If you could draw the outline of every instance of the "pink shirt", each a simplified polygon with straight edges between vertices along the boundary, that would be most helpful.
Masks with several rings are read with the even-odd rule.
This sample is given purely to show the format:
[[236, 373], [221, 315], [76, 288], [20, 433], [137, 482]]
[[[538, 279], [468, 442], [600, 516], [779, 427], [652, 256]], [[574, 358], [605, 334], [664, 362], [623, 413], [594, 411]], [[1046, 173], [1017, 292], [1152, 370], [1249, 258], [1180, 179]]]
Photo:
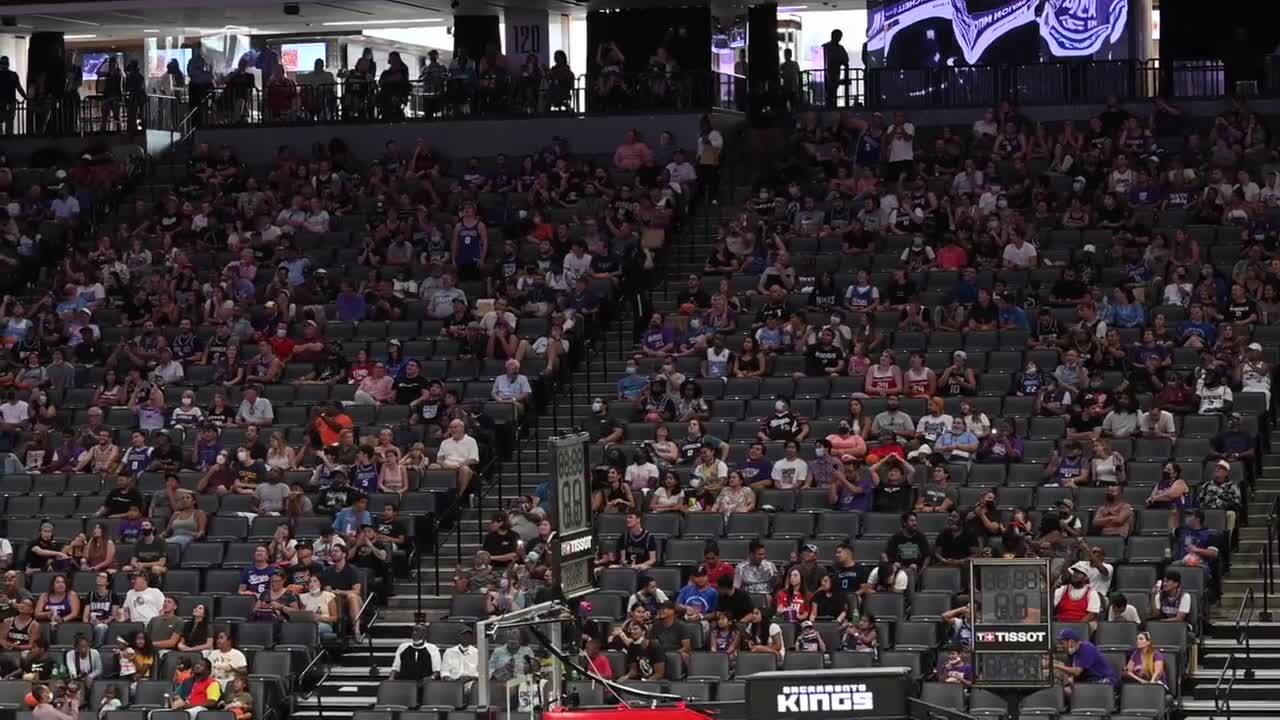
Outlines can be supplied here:
[[380, 380], [370, 375], [360, 382], [358, 390], [363, 391], [379, 402], [388, 402], [394, 396], [393, 381], [390, 375], [384, 375]]
[[641, 142], [620, 145], [616, 150], [613, 159], [615, 166], [621, 169], [633, 171], [645, 166], [652, 158], [652, 154], [648, 146]]

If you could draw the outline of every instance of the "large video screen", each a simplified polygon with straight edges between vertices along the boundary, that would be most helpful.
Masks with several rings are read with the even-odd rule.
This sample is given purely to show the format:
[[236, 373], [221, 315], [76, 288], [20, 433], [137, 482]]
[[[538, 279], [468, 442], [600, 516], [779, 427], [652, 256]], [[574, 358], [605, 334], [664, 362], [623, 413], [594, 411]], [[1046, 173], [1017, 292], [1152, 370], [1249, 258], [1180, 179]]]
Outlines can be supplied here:
[[326, 60], [326, 45], [322, 42], [316, 43], [288, 43], [281, 45], [280, 50], [281, 63], [286, 71], [291, 73], [310, 72], [314, 69], [315, 59]]
[[987, 64], [1018, 64], [1087, 58], [1105, 60], [1128, 59], [1128, 0], [868, 0], [867, 55], [873, 67], [922, 68]]
[[153, 51], [149, 52], [150, 60], [148, 67], [148, 75], [154, 78], [164, 76], [169, 60], [177, 60], [180, 69], [185, 74], [189, 62], [192, 56], [192, 50], [188, 48], [158, 48]]

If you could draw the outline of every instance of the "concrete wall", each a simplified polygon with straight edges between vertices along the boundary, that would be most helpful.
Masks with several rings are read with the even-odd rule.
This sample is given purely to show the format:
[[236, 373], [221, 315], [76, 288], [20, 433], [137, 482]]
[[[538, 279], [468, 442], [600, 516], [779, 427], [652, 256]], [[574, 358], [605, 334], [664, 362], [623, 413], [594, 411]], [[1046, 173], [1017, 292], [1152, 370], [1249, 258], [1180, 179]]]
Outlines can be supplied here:
[[229, 144], [240, 158], [253, 162], [267, 163], [280, 145], [289, 145], [296, 150], [307, 151], [316, 143], [326, 143], [337, 135], [350, 145], [357, 158], [377, 158], [388, 140], [396, 140], [404, 151], [410, 152], [420, 137], [446, 157], [491, 156], [501, 153], [516, 156], [535, 151], [547, 145], [554, 136], [566, 137], [574, 154], [609, 154], [619, 145], [628, 129], [636, 128], [652, 143], [662, 130], [671, 130], [680, 146], [691, 147], [696, 141], [700, 114], [667, 114], [654, 116], [633, 115], [612, 117], [515, 119], [373, 125], [335, 125], [282, 128], [237, 128], [197, 130], [196, 141], [214, 146]]

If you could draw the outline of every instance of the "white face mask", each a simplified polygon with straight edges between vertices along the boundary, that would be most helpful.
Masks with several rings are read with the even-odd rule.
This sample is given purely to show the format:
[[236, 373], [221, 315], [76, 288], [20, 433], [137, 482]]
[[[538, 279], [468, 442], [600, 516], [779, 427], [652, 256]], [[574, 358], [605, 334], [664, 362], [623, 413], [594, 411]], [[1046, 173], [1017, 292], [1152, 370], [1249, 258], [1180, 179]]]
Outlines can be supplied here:
[[276, 332], [276, 337], [283, 338], [287, 336], [287, 329], [278, 329]]
[[780, 401], [775, 403], [775, 411], [779, 413], [784, 413], [787, 409], [787, 405], [783, 402]]
[[638, 368], [634, 366], [626, 366], [626, 374], [637, 374]]
[[819, 446], [815, 448], [815, 455], [818, 457], [824, 457], [827, 452], [825, 447]]
[[601, 412], [603, 409], [603, 403], [596, 402], [591, 405], [593, 412]]

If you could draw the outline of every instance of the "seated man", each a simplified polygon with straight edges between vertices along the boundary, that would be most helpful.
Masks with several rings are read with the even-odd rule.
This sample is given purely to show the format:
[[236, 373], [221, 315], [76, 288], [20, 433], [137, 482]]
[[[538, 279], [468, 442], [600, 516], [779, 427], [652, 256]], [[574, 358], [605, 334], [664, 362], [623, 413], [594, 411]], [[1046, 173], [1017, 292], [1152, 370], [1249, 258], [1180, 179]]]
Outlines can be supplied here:
[[447, 436], [441, 443], [438, 449], [436, 462], [430, 466], [435, 469], [451, 469], [457, 471], [458, 492], [460, 497], [466, 495], [475, 473], [474, 466], [480, 462], [478, 445], [473, 437], [467, 434], [465, 425], [460, 419], [451, 420], [448, 426]]
[[1063, 681], [1065, 693], [1070, 696], [1075, 685], [1088, 683], [1099, 684], [1105, 683], [1115, 688], [1119, 683], [1119, 677], [1117, 672], [1095, 645], [1082, 639], [1076, 630], [1068, 628], [1059, 632], [1058, 639], [1067, 656], [1068, 663], [1054, 662], [1054, 669]]
[[363, 591], [356, 569], [347, 562], [347, 554], [345, 550], [336, 547], [330, 550], [330, 566], [322, 573], [321, 578], [324, 589], [334, 593], [339, 599], [339, 603], [344, 609], [352, 625], [352, 636], [356, 643], [361, 643], [363, 639], [358, 621], [363, 601]]

